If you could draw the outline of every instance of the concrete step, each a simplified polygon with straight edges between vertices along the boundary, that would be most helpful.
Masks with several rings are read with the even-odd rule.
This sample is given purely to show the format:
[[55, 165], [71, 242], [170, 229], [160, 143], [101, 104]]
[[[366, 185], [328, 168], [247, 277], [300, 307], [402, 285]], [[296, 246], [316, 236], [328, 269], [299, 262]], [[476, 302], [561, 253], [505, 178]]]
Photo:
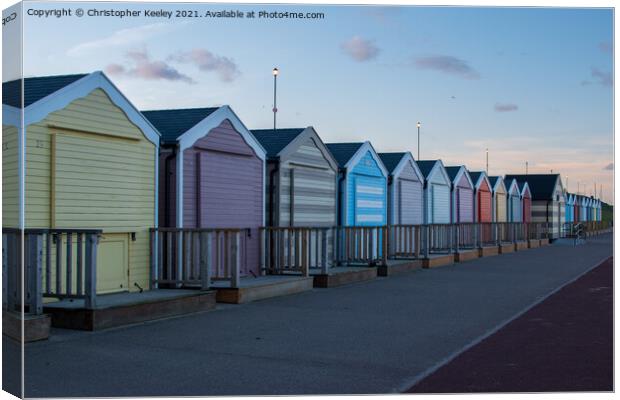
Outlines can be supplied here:
[[450, 253], [451, 254], [444, 254], [430, 255], [426, 258], [423, 259], [423, 268], [432, 268], [450, 265], [454, 264], [455, 260], [454, 254]]
[[16, 312], [11, 312], [3, 310], [3, 326], [2, 330], [5, 335], [13, 339], [22, 342], [22, 328], [21, 330], [22, 318], [24, 323], [24, 334], [23, 339], [25, 343], [48, 339], [50, 331], [51, 321], [51, 317], [49, 314], [35, 315], [23, 314]]
[[385, 277], [404, 272], [411, 271], [422, 268], [423, 261], [420, 259], [416, 260], [388, 260], [387, 265], [382, 265], [377, 267], [377, 275], [380, 276]]

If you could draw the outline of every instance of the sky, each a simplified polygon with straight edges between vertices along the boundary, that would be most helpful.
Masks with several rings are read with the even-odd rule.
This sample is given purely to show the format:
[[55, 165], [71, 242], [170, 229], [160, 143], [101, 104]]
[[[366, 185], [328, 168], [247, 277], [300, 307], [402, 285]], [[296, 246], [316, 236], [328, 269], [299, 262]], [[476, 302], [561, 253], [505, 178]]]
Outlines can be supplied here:
[[[524, 173], [528, 162], [528, 173], [559, 173], [571, 192], [593, 195], [595, 182], [604, 201], [613, 203], [613, 17], [612, 9], [540, 8], [504, 8], [369, 6], [185, 4], [113, 3], [25, 3], [25, 10], [73, 9], [73, 16], [57, 18], [24, 15], [24, 76], [35, 76], [103, 71], [140, 110], [230, 105], [249, 129], [273, 127], [273, 68], [278, 66], [277, 123], [280, 128], [313, 126], [325, 142], [370, 141], [377, 151], [410, 151], [417, 157], [417, 121], [421, 122], [420, 159], [442, 159], [445, 165], [465, 165], [472, 171], [485, 169], [485, 151], [489, 151], [489, 174]], [[87, 10], [195, 10], [201, 18], [113, 17], [75, 17], [77, 7]], [[323, 19], [257, 18], [259, 11], [323, 12]], [[226, 10], [256, 12], [256, 18], [209, 18], [204, 13]]]

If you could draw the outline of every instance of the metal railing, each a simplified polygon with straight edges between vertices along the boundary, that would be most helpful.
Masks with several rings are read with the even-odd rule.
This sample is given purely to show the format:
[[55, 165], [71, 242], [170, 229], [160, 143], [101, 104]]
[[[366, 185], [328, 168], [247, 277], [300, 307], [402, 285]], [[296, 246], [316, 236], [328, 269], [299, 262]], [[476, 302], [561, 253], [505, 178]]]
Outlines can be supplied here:
[[98, 239], [102, 231], [93, 229], [25, 229], [3, 228], [3, 308], [14, 311], [21, 307], [23, 297], [25, 311], [32, 314], [42, 314], [42, 298], [73, 299], [84, 299], [86, 309], [93, 309], [96, 305], [97, 265], [97, 255]]
[[246, 229], [175, 228], [174, 228], [150, 228], [151, 288], [166, 288], [199, 287], [203, 289], [208, 289], [213, 281], [230, 281], [230, 287], [235, 288], [239, 287], [241, 275], [240, 269], [244, 252]]

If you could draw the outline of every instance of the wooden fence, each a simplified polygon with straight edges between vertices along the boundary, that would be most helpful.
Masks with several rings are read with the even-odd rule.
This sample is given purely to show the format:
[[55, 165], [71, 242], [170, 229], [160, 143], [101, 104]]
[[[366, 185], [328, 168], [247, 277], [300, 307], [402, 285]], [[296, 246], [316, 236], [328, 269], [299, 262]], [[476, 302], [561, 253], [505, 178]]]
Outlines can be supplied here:
[[96, 305], [97, 265], [97, 254], [98, 238], [102, 231], [90, 229], [22, 229], [3, 228], [3, 308], [13, 311], [21, 309], [22, 303], [26, 312], [39, 315], [42, 311], [42, 299], [45, 297], [61, 299], [84, 299], [86, 309], [93, 309]]
[[283, 274], [298, 273], [304, 276], [308, 276], [311, 269], [318, 269], [325, 273], [333, 261], [333, 236], [332, 229], [328, 227], [268, 227], [260, 229], [261, 241], [261, 269], [269, 274]]
[[151, 288], [162, 288], [199, 287], [207, 290], [213, 281], [228, 281], [233, 288], [239, 287], [241, 274], [240, 270], [245, 245], [246, 229], [177, 228], [150, 228]]

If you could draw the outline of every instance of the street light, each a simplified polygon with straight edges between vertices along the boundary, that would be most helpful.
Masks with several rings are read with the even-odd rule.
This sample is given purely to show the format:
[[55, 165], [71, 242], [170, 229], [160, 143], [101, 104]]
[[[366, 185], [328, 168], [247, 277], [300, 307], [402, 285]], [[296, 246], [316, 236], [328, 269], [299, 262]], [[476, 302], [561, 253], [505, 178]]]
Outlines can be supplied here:
[[276, 130], [276, 121], [277, 105], [276, 101], [277, 99], [276, 95], [277, 83], [277, 77], [279, 73], [278, 67], [274, 67], [272, 71], [272, 72], [274, 79], [274, 99], [273, 104], [274, 124], [274, 134]]
[[417, 125], [417, 159], [420, 160], [420, 132], [421, 124], [418, 120]]

